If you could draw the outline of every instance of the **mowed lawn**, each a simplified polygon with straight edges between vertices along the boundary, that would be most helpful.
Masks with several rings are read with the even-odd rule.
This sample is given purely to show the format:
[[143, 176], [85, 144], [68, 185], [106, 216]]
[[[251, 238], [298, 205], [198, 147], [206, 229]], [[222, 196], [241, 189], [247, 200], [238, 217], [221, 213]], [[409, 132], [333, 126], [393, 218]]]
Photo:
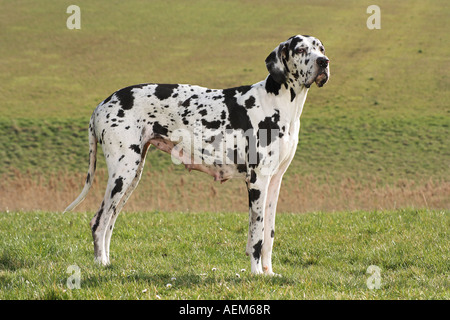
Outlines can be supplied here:
[[[294, 214], [278, 214], [273, 258], [274, 270], [282, 277], [251, 276], [249, 258], [244, 255], [247, 227], [247, 213], [167, 213], [161, 212], [123, 213], [117, 221], [111, 244], [111, 267], [100, 267], [94, 263], [92, 240], [88, 224], [93, 213], [5, 212], [0, 213], [0, 299], [450, 299], [450, 247], [449, 234], [450, 220], [448, 211], [422, 211], [412, 210]], [[74, 268], [79, 268], [79, 288], [70, 289], [76, 285]], [[380, 273], [367, 272], [370, 266], [378, 269]]]

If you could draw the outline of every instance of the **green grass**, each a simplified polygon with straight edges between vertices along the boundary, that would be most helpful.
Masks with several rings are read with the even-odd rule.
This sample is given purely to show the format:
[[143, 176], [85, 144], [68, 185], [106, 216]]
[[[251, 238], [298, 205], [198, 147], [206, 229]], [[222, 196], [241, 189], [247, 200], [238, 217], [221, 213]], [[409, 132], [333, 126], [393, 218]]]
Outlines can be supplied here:
[[[154, 212], [122, 214], [116, 225], [111, 245], [112, 265], [105, 268], [94, 264], [92, 239], [88, 225], [92, 213], [6, 212], [0, 213], [0, 299], [450, 299], [450, 245], [449, 237], [450, 217], [448, 211], [400, 210], [388, 211], [295, 214], [278, 214], [273, 262], [275, 271], [283, 277], [252, 276], [249, 271], [250, 263], [244, 252], [246, 237], [247, 215], [239, 213], [170, 213]], [[67, 285], [67, 267], [77, 264], [81, 271], [81, 288], [70, 290]], [[371, 264], [381, 268], [381, 288], [369, 290], [366, 283], [370, 275], [365, 272]]]

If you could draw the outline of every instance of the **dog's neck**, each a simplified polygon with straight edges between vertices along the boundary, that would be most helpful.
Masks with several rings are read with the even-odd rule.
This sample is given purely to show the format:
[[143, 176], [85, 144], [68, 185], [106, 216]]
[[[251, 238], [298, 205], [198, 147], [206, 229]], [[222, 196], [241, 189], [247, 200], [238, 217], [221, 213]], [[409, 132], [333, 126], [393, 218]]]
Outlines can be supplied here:
[[297, 82], [288, 80], [286, 83], [282, 84], [276, 82], [270, 74], [269, 74], [263, 82], [265, 88], [268, 93], [272, 93], [279, 102], [277, 104], [289, 113], [292, 121], [298, 121], [300, 118], [309, 88], [304, 85]]

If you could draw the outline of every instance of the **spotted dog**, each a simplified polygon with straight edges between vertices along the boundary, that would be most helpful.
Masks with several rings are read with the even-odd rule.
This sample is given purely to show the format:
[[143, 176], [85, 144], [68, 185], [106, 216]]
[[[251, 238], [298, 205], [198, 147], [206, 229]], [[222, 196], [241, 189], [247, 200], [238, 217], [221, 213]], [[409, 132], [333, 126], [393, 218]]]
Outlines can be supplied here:
[[215, 180], [223, 182], [231, 178], [240, 178], [246, 181], [249, 203], [249, 228], [246, 254], [250, 256], [252, 273], [273, 275], [271, 259], [275, 228], [275, 215], [282, 177], [292, 160], [297, 147], [300, 127], [300, 117], [309, 88], [314, 82], [321, 88], [329, 79], [329, 60], [326, 56], [322, 43], [316, 37], [297, 35], [278, 45], [268, 56], [265, 61], [269, 74], [266, 79], [256, 84], [226, 89], [211, 89], [185, 84], [140, 84], [118, 90], [98, 105], [92, 115], [89, 125], [89, 168], [84, 187], [80, 195], [65, 211], [73, 210], [85, 197], [92, 184], [96, 165], [97, 144], [101, 144], [106, 160], [109, 176], [104, 199], [90, 224], [94, 241], [95, 260], [104, 265], [109, 265], [110, 241], [116, 218], [140, 180], [147, 151], [150, 145], [170, 154], [175, 162], [182, 163], [190, 170], [198, 170], [213, 176]]

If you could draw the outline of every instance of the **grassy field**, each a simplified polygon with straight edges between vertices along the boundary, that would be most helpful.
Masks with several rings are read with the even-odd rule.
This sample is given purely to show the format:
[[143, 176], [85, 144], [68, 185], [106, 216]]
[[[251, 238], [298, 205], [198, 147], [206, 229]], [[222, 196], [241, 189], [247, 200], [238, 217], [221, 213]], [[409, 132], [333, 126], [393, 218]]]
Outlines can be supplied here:
[[[0, 80], [2, 149], [1, 153], [2, 173], [12, 166], [21, 170], [84, 170], [86, 155], [86, 129], [88, 120], [95, 106], [112, 92], [127, 85], [144, 82], [191, 83], [216, 88], [254, 83], [264, 79], [267, 74], [264, 63], [265, 56], [280, 42], [295, 33], [314, 34], [324, 42], [331, 61], [332, 78], [326, 88], [310, 90], [302, 121], [301, 144], [292, 170], [320, 175], [327, 167], [329, 176], [352, 174], [357, 171], [384, 176], [412, 176], [416, 171], [420, 177], [448, 175], [448, 165], [449, 108], [448, 73], [450, 48], [444, 44], [450, 40], [445, 26], [449, 11], [446, 3], [415, 1], [404, 3], [379, 2], [383, 12], [383, 29], [374, 31], [366, 28], [366, 3], [358, 1], [333, 2], [320, 1], [313, 5], [295, 1], [270, 2], [206, 1], [163, 1], [114, 3], [81, 1], [79, 5], [82, 10], [82, 30], [68, 30], [65, 25], [65, 3], [24, 1], [20, 4], [5, 2], [0, 18], [3, 24], [2, 41], [9, 45], [0, 47]], [[295, 7], [287, 12], [284, 8], [288, 5]], [[55, 159], [63, 162], [55, 167]], [[337, 166], [329, 169], [330, 161]], [[166, 168], [166, 163], [154, 166]]]
[[[447, 0], [376, 1], [381, 10], [381, 30], [370, 30], [366, 27], [368, 0], [264, 1], [155, 0], [151, 1], [76, 1], [81, 10], [81, 30], [66, 29], [68, 1], [0, 1], [0, 299], [155, 299], [196, 298], [313, 299], [449, 299], [450, 117], [450, 53], [448, 23], [450, 8]], [[94, 107], [117, 89], [136, 83], [190, 83], [212, 88], [223, 88], [255, 83], [267, 77], [264, 59], [279, 43], [296, 34], [311, 34], [322, 40], [331, 63], [331, 79], [323, 89], [310, 89], [302, 117], [299, 147], [281, 188], [274, 266], [282, 278], [251, 277], [244, 252], [248, 211], [245, 184], [232, 181], [215, 185], [210, 177], [173, 165], [168, 156], [160, 152], [149, 152], [141, 184], [134, 192], [117, 223], [112, 252], [113, 265], [105, 269], [92, 264], [92, 242], [88, 222], [103, 197], [106, 175], [101, 150], [94, 186], [77, 213], [59, 214], [81, 191], [87, 169], [88, 156], [87, 125]], [[75, 263], [81, 268], [82, 290], [66, 289], [67, 267]], [[366, 269], [372, 264], [381, 267], [382, 288], [378, 290], [368, 290]]]
[[[123, 214], [117, 222], [111, 245], [112, 266], [104, 268], [93, 263], [93, 247], [88, 223], [93, 213], [71, 213], [65, 214], [46, 212], [2, 212], [0, 216], [0, 282], [0, 299], [272, 299], [450, 299], [449, 212], [435, 211], [398, 210], [394, 211], [353, 212], [297, 214], [282, 214], [278, 216], [273, 260], [274, 268], [282, 277], [252, 276], [249, 271], [249, 258], [244, 255], [246, 236], [247, 215], [240, 213], [175, 213], [153, 212]], [[372, 264], [380, 268], [380, 288], [369, 289], [367, 283], [371, 275], [367, 270]], [[74, 274], [66, 271], [74, 264], [80, 268], [80, 289], [70, 289], [66, 281]]]

